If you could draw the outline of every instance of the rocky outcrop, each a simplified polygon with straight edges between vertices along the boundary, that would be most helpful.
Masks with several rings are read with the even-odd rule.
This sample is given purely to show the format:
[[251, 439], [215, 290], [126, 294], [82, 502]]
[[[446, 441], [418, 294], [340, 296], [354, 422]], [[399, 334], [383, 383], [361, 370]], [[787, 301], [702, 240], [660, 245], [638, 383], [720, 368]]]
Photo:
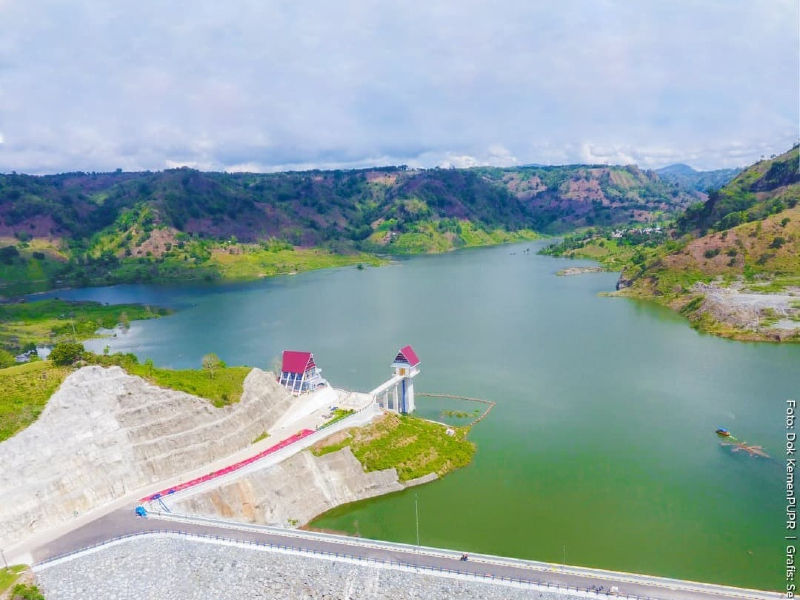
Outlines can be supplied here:
[[616, 290], [619, 291], [628, 288], [633, 284], [633, 280], [624, 276], [624, 273], [621, 273], [616, 284]]
[[84, 512], [110, 502], [140, 487], [203, 465], [246, 447], [257, 436], [270, 428], [290, 406], [292, 399], [269, 373], [254, 368], [246, 377], [241, 401], [231, 406], [216, 409], [206, 400], [181, 392], [157, 387], [116, 367], [106, 368], [91, 366], [78, 370], [65, 380], [34, 424], [0, 445], [0, 547], [5, 547], [38, 530], [63, 523]]
[[318, 457], [305, 450], [280, 463], [255, 472], [215, 489], [186, 498], [173, 506], [174, 512], [232, 519], [260, 524], [285, 525], [305, 524], [316, 516], [338, 505], [402, 490], [405, 486], [400, 483], [395, 468], [367, 473], [348, 447], [341, 450]]

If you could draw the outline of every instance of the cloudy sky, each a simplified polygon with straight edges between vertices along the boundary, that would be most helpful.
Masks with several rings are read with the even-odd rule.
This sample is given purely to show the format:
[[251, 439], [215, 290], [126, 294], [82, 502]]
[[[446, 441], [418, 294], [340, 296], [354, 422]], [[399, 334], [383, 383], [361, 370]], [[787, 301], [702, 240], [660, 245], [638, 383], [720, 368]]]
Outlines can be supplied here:
[[654, 168], [681, 161], [702, 169], [742, 165], [789, 148], [799, 137], [798, 4], [795, 0], [449, 0], [354, 0], [335, 3], [303, 0], [156, 1], [148, 0], [0, 0], [0, 172], [48, 173], [71, 170], [160, 169], [187, 164], [201, 169], [266, 171], [318, 167], [353, 167], [403, 163], [413, 166], [595, 162], [632, 163]]

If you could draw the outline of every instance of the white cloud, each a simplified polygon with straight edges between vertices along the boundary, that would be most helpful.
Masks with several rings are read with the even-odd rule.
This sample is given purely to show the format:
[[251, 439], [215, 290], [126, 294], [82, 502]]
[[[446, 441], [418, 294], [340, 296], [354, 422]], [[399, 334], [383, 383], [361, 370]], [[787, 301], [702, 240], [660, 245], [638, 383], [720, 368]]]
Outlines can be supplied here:
[[444, 168], [468, 168], [482, 165], [483, 163], [474, 157], [467, 155], [457, 155], [448, 153], [444, 159], [439, 162], [437, 166]]
[[96, 0], [55, 1], [0, 0], [0, 121], [6, 141], [0, 145], [0, 171], [46, 172], [64, 170], [157, 169], [171, 163], [222, 170], [365, 166], [389, 163], [413, 166], [590, 162], [632, 162], [659, 167], [666, 159], [710, 167], [744, 163], [788, 148], [798, 137], [798, 6], [794, 1], [734, 0], [707, 2], [631, 3], [624, 0], [564, 0], [557, 5], [508, 0], [500, 8], [476, 1], [417, 0], [398, 5], [361, 0], [324, 6], [307, 0], [290, 3], [198, 0], [191, 7], [145, 0], [124, 9]]

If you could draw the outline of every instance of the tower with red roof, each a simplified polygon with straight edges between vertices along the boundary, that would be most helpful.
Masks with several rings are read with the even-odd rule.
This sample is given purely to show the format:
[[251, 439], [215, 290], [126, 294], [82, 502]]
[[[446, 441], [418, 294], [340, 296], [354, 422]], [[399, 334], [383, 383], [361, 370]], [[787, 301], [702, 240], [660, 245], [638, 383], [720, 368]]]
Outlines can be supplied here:
[[421, 362], [416, 353], [409, 344], [399, 350], [391, 366], [394, 370], [394, 376], [402, 378], [396, 389], [395, 405], [399, 412], [408, 414], [415, 410], [414, 387], [413, 378], [417, 376], [420, 371], [419, 367]]

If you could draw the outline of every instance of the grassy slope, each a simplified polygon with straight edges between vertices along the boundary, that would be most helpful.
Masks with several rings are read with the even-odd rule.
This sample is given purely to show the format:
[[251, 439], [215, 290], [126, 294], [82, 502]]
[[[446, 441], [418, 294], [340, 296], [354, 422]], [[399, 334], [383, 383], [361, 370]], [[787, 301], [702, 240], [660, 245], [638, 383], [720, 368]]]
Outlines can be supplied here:
[[476, 227], [468, 221], [460, 221], [454, 224], [450, 223], [443, 224], [427, 221], [420, 221], [412, 226], [410, 231], [402, 232], [393, 232], [383, 229], [372, 234], [368, 240], [371, 249], [382, 253], [398, 254], [442, 253], [461, 248], [486, 246], [538, 239], [541, 235], [528, 228], [510, 232], [502, 229], [488, 230]]
[[396, 468], [400, 481], [407, 481], [434, 472], [441, 476], [452, 470], [465, 466], [471, 461], [475, 451], [475, 445], [466, 439], [468, 428], [454, 428], [456, 433], [453, 437], [446, 435], [444, 426], [411, 416], [402, 416], [387, 414], [384, 418], [364, 428], [352, 429], [344, 439], [331, 441], [323, 440], [312, 449], [315, 455], [322, 455], [349, 446], [355, 456], [368, 471]]
[[718, 279], [728, 282], [741, 277], [754, 289], [763, 289], [768, 282], [770, 291], [777, 291], [788, 285], [800, 285], [800, 205], [760, 220], [692, 239], [680, 248], [666, 253], [664, 247], [645, 251], [646, 261], [640, 266], [627, 268], [625, 274], [635, 280], [631, 293], [646, 296], [652, 296], [671, 301], [687, 293], [693, 284], [699, 281], [708, 282]]
[[165, 309], [133, 304], [123, 305], [105, 305], [95, 302], [72, 302], [54, 299], [30, 302], [10, 304], [0, 304], [0, 348], [14, 351], [33, 345], [41, 345], [52, 344], [67, 338], [81, 340], [96, 337], [96, 331], [100, 328], [111, 328], [133, 320], [157, 318], [170, 312]]
[[243, 391], [243, 381], [252, 368], [239, 366], [220, 369], [212, 376], [208, 373], [200, 370], [175, 370], [156, 368], [149, 368], [145, 365], [138, 365], [127, 369], [132, 375], [137, 375], [158, 386], [183, 391], [210, 400], [215, 407], [222, 407], [239, 401]]
[[734, 283], [747, 291], [762, 292], [780, 292], [800, 287], [800, 183], [798, 146], [782, 155], [760, 162], [743, 171], [721, 190], [711, 194], [706, 202], [689, 207], [679, 218], [671, 239], [665, 236], [662, 240], [642, 236], [613, 240], [608, 232], [592, 230], [571, 236], [542, 252], [546, 254], [595, 259], [611, 270], [622, 270], [621, 284], [626, 287], [619, 294], [654, 300], [684, 314], [695, 327], [708, 332], [738, 339], [775, 339], [775, 332], [744, 330], [716, 320], [704, 309], [700, 293], [692, 288], [698, 282], [728, 285]]
[[[37, 361], [0, 370], [0, 441], [7, 439], [28, 426], [36, 420], [49, 399], [75, 367], [57, 367], [49, 361]], [[243, 390], [243, 382], [251, 368], [238, 366], [218, 369], [213, 376], [204, 370], [173, 370], [159, 368], [145, 364], [137, 364], [132, 356], [115, 355], [110, 357], [94, 356], [91, 362], [106, 366], [117, 364], [133, 375], [139, 376], [157, 386], [183, 391], [209, 400], [216, 408], [238, 402]]]
[[244, 366], [237, 366], [217, 368], [213, 373], [202, 369], [191, 369], [175, 370], [157, 367], [147, 362], [140, 365], [133, 354], [104, 356], [88, 354], [89, 362], [104, 366], [118, 365], [131, 374], [138, 376], [158, 386], [178, 390], [204, 398], [212, 402], [214, 406], [219, 407], [238, 402], [243, 391], [243, 381], [252, 368]]
[[0, 427], [0, 441], [7, 439], [36, 420], [49, 399], [72, 369], [68, 367], [58, 367], [47, 361], [38, 361], [31, 363], [0, 369]]
[[296, 273], [312, 270], [358, 264], [378, 265], [383, 262], [373, 255], [363, 253], [347, 254], [336, 254], [324, 249], [314, 248], [288, 248], [275, 251], [264, 250], [257, 247], [241, 245], [215, 248], [208, 262], [223, 279], [250, 279], [281, 274]]
[[[691, 207], [678, 220], [679, 231], [688, 231], [681, 238], [651, 249], [643, 248], [638, 264], [628, 263], [621, 277], [629, 286], [622, 294], [653, 299], [681, 312], [699, 329], [722, 336], [750, 340], [775, 340], [772, 331], [744, 329], [716, 319], [704, 309], [703, 298], [692, 286], [699, 282], [744, 285], [747, 290], [764, 293], [787, 291], [800, 286], [800, 171], [798, 146], [776, 158], [760, 162], [745, 170], [704, 204]], [[785, 339], [796, 341], [797, 335]]]
[[583, 239], [579, 237], [569, 238], [563, 242], [549, 247], [543, 250], [542, 254], [572, 258], [584, 258], [598, 261], [609, 270], [620, 270], [629, 264], [637, 249], [635, 246], [607, 236], [596, 236], [590, 233], [590, 236]]
[[9, 261], [0, 261], [0, 295], [17, 295], [30, 292], [42, 291], [50, 287], [68, 260], [68, 256], [61, 250], [59, 239], [45, 238], [37, 238], [23, 243], [15, 238], [6, 236], [0, 236], [0, 248], [11, 246], [16, 247], [19, 257]]
[[14, 584], [22, 573], [28, 568], [26, 565], [13, 565], [6, 568], [0, 568], [0, 596]]

